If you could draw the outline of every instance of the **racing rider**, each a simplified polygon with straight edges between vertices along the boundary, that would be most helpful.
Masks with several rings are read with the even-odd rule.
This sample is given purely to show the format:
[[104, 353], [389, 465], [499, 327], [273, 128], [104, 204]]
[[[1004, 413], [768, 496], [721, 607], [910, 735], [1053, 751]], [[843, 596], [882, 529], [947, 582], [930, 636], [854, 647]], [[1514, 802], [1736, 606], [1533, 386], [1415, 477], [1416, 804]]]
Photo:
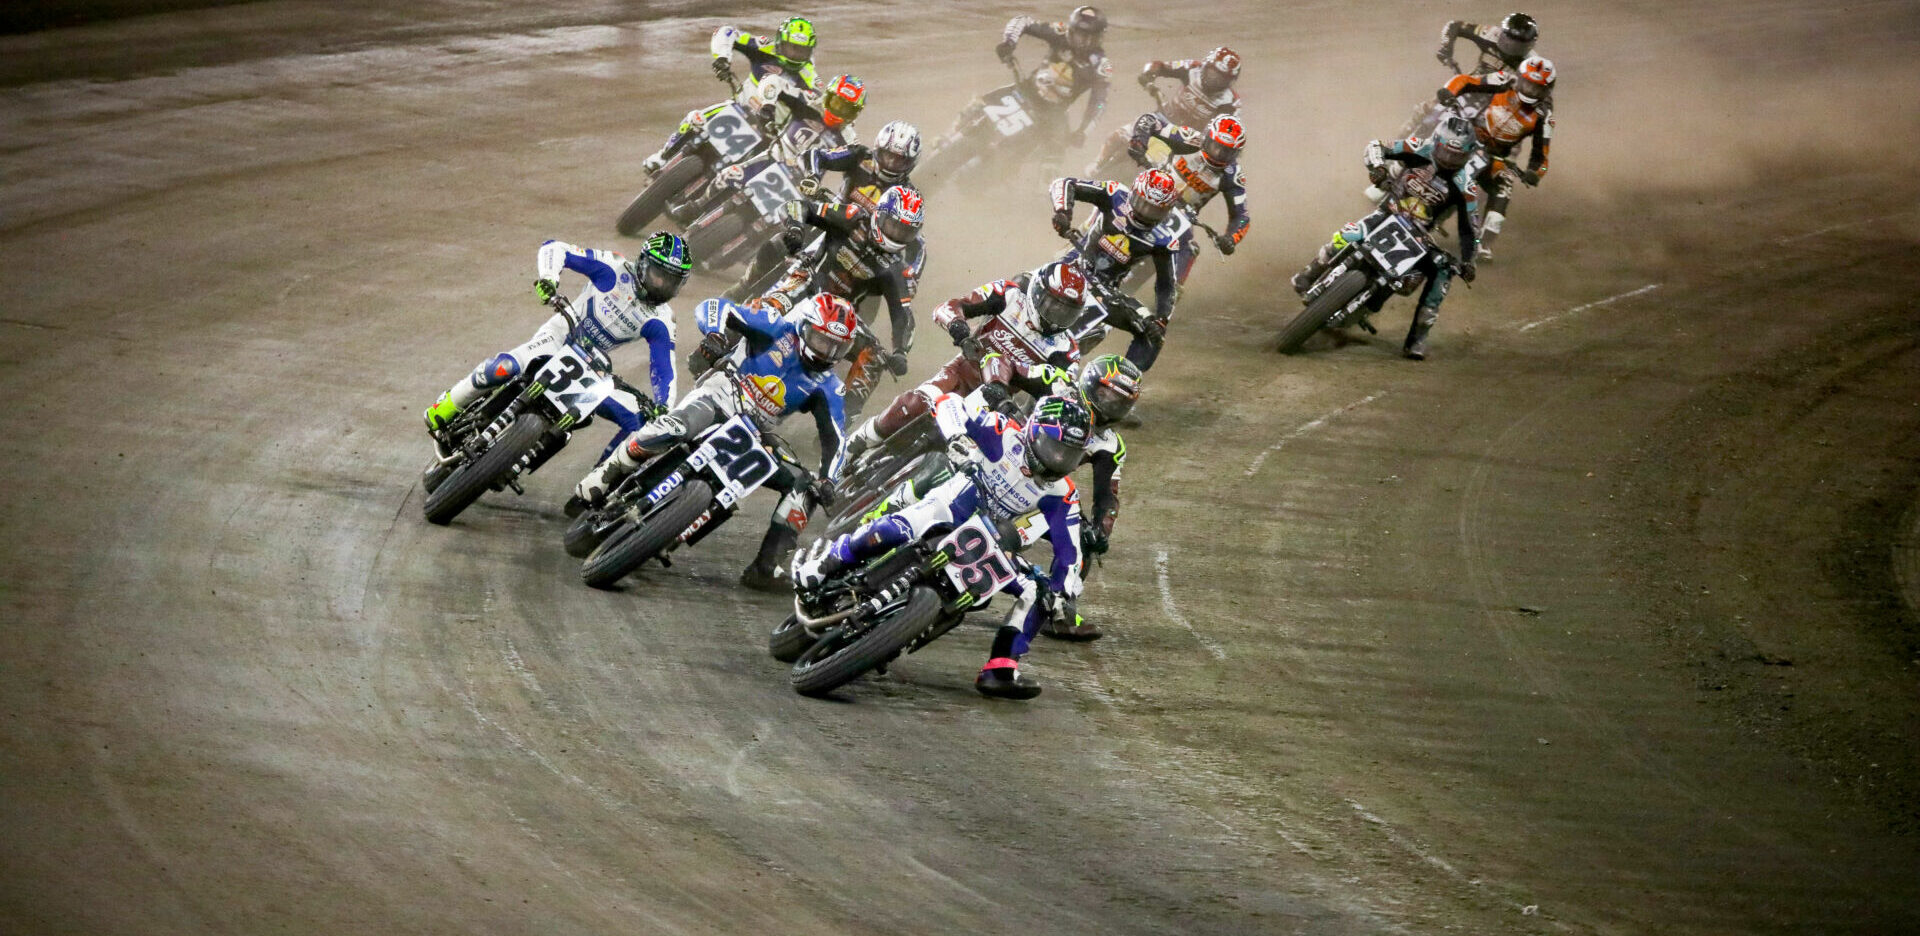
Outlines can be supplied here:
[[[1214, 195], [1224, 195], [1228, 220], [1227, 229], [1214, 236], [1214, 246], [1224, 255], [1231, 255], [1250, 227], [1244, 173], [1239, 162], [1246, 135], [1242, 119], [1232, 115], [1215, 116], [1203, 131], [1165, 123], [1149, 124], [1154, 115], [1146, 115], [1136, 127], [1136, 135], [1129, 145], [1127, 153], [1143, 166], [1147, 164], [1148, 142], [1157, 138], [1167, 146], [1170, 154], [1165, 168], [1175, 176], [1182, 205], [1194, 219]], [[1176, 281], [1183, 286], [1198, 255], [1190, 236], [1182, 238], [1174, 254]]]
[[[988, 407], [998, 409], [1016, 389], [1045, 396], [1050, 381], [1031, 378], [1042, 366], [1068, 367], [1078, 359], [1078, 350], [1067, 330], [1081, 317], [1090, 296], [1087, 281], [1077, 261], [1054, 261], [1033, 271], [983, 285], [963, 297], [947, 300], [932, 312], [933, 323], [944, 330], [960, 350], [925, 383], [896, 397], [881, 413], [860, 426], [850, 438], [848, 457], [851, 461], [867, 448], [879, 445], [931, 408], [935, 400], [948, 393], [965, 396], [981, 388]], [[986, 319], [976, 330], [968, 325], [968, 319]]]
[[[959, 395], [946, 394], [934, 403], [935, 420], [948, 445], [949, 458], [960, 471], [915, 503], [795, 557], [792, 573], [796, 587], [811, 588], [851, 565], [922, 537], [935, 527], [961, 523], [982, 511], [995, 521], [1010, 521], [1037, 509], [1045, 516], [1053, 557], [1046, 584], [1066, 616], [1073, 617], [1080, 591], [1078, 493], [1068, 476], [1083, 460], [1091, 423], [1085, 406], [1070, 397], [1046, 396], [1037, 401], [1025, 424], [985, 407], [970, 410]], [[1029, 699], [1039, 694], [1041, 688], [1018, 670], [1018, 661], [1046, 616], [1035, 580], [1017, 573], [1004, 589], [1015, 597], [1015, 604], [995, 636], [987, 662], [976, 679], [977, 690], [991, 697]]]
[[[1401, 162], [1407, 169], [1392, 185], [1395, 194], [1375, 212], [1341, 228], [1308, 266], [1293, 277], [1292, 284], [1301, 295], [1309, 291], [1338, 253], [1348, 245], [1363, 242], [1371, 230], [1393, 212], [1403, 213], [1430, 231], [1449, 206], [1458, 216], [1460, 252], [1456, 270], [1464, 281], [1473, 282], [1476, 238], [1474, 224], [1481, 192], [1475, 180], [1485, 165], [1485, 157], [1467, 120], [1456, 115], [1446, 118], [1431, 137], [1382, 142], [1372, 140], [1366, 148], [1364, 161], [1374, 185], [1388, 185], [1387, 161]], [[1447, 292], [1456, 265], [1440, 251], [1432, 251], [1420, 266], [1428, 280], [1402, 349], [1408, 359], [1425, 360], [1428, 337]], [[1378, 300], [1384, 302], [1392, 293], [1382, 291]]]
[[1030, 79], [1038, 96], [1063, 113], [1082, 93], [1088, 95], [1086, 109], [1077, 127], [1067, 131], [1066, 144], [1073, 148], [1084, 143], [1087, 128], [1098, 118], [1104, 109], [1112, 75], [1112, 64], [1105, 55], [1102, 42], [1107, 24], [1106, 16], [1092, 5], [1074, 8], [1065, 22], [1039, 23], [1023, 13], [1009, 21], [995, 50], [1002, 62], [1011, 62], [1018, 42], [1024, 35], [1038, 38], [1048, 45], [1048, 64], [1034, 72]]
[[738, 305], [723, 299], [708, 299], [697, 308], [696, 321], [704, 336], [692, 363], [710, 366], [726, 359], [733, 367], [713, 369], [672, 411], [648, 424], [579, 482], [569, 513], [602, 503], [613, 486], [652, 457], [744, 411], [765, 427], [795, 412], [811, 412], [819, 434], [822, 459], [819, 474], [803, 482], [785, 465], [765, 486], [782, 494], [756, 558], [741, 575], [741, 584], [758, 590], [774, 587], [776, 565], [782, 553], [793, 546], [814, 505], [830, 504], [844, 459], [844, 419], [841, 383], [832, 370], [851, 345], [856, 321], [850, 304], [834, 295], [822, 294], [809, 298], [783, 317], [769, 309]]
[[[1178, 234], [1160, 226], [1178, 201], [1178, 183], [1167, 170], [1151, 169], [1139, 174], [1131, 188], [1116, 182], [1092, 182], [1066, 177], [1054, 180], [1050, 185], [1055, 233], [1070, 238], [1074, 203], [1091, 203], [1097, 210], [1067, 256], [1080, 259], [1090, 278], [1111, 297], [1105, 308], [1106, 323], [1134, 335], [1125, 355], [1144, 371], [1150, 368], [1160, 349], [1177, 295], [1172, 256]], [[1150, 258], [1155, 269], [1154, 308], [1150, 315], [1140, 315], [1140, 310], [1115, 308], [1128, 300], [1120, 290], [1126, 274], [1136, 264]]]
[[[583, 275], [589, 284], [571, 304], [580, 322], [571, 339], [586, 350], [606, 351], [637, 339], [645, 339], [649, 349], [652, 402], [644, 408], [635, 394], [623, 386], [604, 401], [594, 412], [619, 426], [602, 459], [658, 409], [670, 405], [675, 396], [674, 319], [668, 301], [677, 294], [691, 271], [691, 255], [681, 237], [661, 231], [647, 238], [638, 261], [629, 261], [614, 251], [587, 249], [548, 239], [537, 252], [535, 294], [543, 305], [553, 305], [559, 295], [559, 278], [566, 269]], [[488, 358], [424, 412], [425, 423], [446, 456], [446, 444], [441, 431], [457, 414], [493, 388], [517, 377], [536, 360], [569, 341], [570, 325], [566, 313], [555, 312], [527, 343]]]
[[[1157, 78], [1174, 78], [1183, 82], [1170, 101], [1155, 94], [1162, 105], [1158, 112], [1145, 113], [1133, 123], [1116, 130], [1106, 141], [1093, 166], [1105, 166], [1130, 148], [1128, 143], [1141, 137], [1143, 123], [1151, 130], [1165, 124], [1189, 127], [1205, 126], [1217, 116], [1238, 113], [1242, 103], [1239, 93], [1232, 88], [1241, 70], [1242, 58], [1230, 48], [1220, 46], [1201, 59], [1147, 62], [1137, 80], [1142, 87], [1153, 92]], [[1088, 175], [1098, 175], [1091, 168]]]
[[[1480, 238], [1478, 259], [1491, 260], [1491, 246], [1501, 231], [1515, 182], [1536, 187], [1547, 172], [1549, 151], [1554, 123], [1551, 108], [1551, 93], [1557, 77], [1553, 62], [1532, 54], [1517, 69], [1480, 77], [1457, 75], [1437, 94], [1441, 106], [1451, 106], [1460, 96], [1472, 94], [1490, 95], [1485, 107], [1472, 122], [1480, 144], [1486, 149], [1489, 163], [1481, 181], [1487, 186], [1488, 201]], [[1533, 141], [1526, 169], [1518, 168], [1518, 149], [1527, 138]]]
[[[1118, 354], [1102, 354], [1083, 363], [1074, 381], [1078, 395], [1090, 412], [1091, 428], [1083, 463], [1093, 465], [1092, 513], [1081, 525], [1081, 569], [1084, 578], [1086, 564], [1106, 553], [1120, 507], [1121, 475], [1126, 456], [1126, 445], [1117, 428], [1139, 398], [1142, 374], [1134, 364]], [[1078, 614], [1077, 609], [1064, 609], [1050, 617], [1042, 633], [1053, 638], [1080, 641], [1096, 639], [1103, 635], [1099, 627]]]
[[[1498, 24], [1484, 26], [1457, 20], [1451, 21], [1443, 27], [1441, 44], [1436, 55], [1440, 62], [1458, 71], [1479, 75], [1516, 67], [1532, 52], [1538, 37], [1537, 23], [1526, 13], [1511, 13]], [[1455, 57], [1456, 43], [1463, 38], [1474, 46], [1479, 57], [1471, 71], [1462, 68]]]

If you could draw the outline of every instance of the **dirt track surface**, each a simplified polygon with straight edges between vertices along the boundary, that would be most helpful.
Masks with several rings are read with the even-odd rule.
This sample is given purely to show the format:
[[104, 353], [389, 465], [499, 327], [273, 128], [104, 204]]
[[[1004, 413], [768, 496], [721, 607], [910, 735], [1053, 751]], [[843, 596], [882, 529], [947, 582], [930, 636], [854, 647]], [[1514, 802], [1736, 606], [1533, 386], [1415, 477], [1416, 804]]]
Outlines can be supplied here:
[[[0, 226], [5, 453], [0, 459], [0, 932], [1574, 933], [1891, 932], [1920, 929], [1920, 632], [1914, 618], [1920, 466], [1920, 216], [1914, 196], [1916, 14], [1900, 3], [1829, 14], [1786, 3], [1564, 5], [1536, 9], [1564, 75], [1552, 175], [1519, 197], [1499, 259], [1447, 302], [1427, 364], [1396, 358], [1406, 300], [1382, 315], [1383, 337], [1282, 359], [1265, 348], [1292, 303], [1281, 282], [1332, 229], [1362, 212], [1358, 152], [1444, 77], [1427, 51], [1445, 9], [1409, 2], [1396, 16], [1330, 3], [1190, 31], [1118, 5], [1110, 48], [1124, 76], [1145, 57], [1197, 54], [1229, 36], [1248, 55], [1254, 233], [1231, 263], [1201, 259], [1134, 432], [1121, 534], [1085, 601], [1113, 636], [1083, 648], [1042, 643], [1029, 660], [1048, 692], [1029, 705], [986, 703], [969, 686], [987, 631], [968, 627], [829, 703], [795, 697], [763, 646], [783, 603], [733, 587], [760, 534], [766, 501], [675, 562], [610, 593], [587, 590], [559, 546], [564, 494], [599, 446], [585, 437], [531, 480], [527, 497], [492, 495], [446, 530], [420, 520], [421, 407], [483, 355], [520, 342], [541, 320], [527, 287], [540, 240], [617, 246], [610, 221], [637, 186], [636, 164], [686, 108], [718, 96], [700, 61], [711, 20], [679, 20], [625, 4], [438, 4], [376, 22], [351, 5], [275, 2], [0, 39], [12, 87], [0, 92]], [[934, 130], [996, 77], [987, 47], [1010, 7], [910, 17], [876, 4], [822, 8], [823, 58], [869, 79], [868, 132], [897, 116]], [[1029, 181], [928, 202], [934, 254], [922, 306], [1046, 257], [1044, 194]], [[1146, 103], [1123, 76], [1103, 129]], [[936, 366], [944, 344], [923, 328], [915, 368]], [[705, 276], [688, 288], [685, 310], [725, 284]], [[1791, 71], [1841, 62], [1811, 89]], [[1872, 140], [1834, 162], [1832, 139]]]

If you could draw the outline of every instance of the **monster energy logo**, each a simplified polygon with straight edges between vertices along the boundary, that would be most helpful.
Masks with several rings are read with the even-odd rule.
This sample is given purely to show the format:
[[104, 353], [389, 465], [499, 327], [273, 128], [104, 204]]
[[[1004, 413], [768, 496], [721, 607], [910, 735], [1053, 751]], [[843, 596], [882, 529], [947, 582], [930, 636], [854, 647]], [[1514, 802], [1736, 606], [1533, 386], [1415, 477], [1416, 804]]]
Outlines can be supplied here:
[[1056, 400], [1043, 403], [1036, 411], [1036, 415], [1044, 417], [1058, 417], [1062, 415], [1064, 411], [1063, 404]]

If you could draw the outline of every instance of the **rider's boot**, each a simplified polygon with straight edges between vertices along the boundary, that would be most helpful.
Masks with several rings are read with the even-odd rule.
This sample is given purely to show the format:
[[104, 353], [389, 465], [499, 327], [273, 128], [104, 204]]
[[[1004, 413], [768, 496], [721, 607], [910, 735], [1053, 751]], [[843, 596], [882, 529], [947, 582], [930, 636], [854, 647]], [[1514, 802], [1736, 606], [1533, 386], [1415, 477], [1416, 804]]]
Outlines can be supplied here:
[[429, 434], [438, 434], [460, 412], [461, 407], [454, 401], [452, 391], [447, 391], [435, 403], [424, 411], [423, 416]]
[[1291, 284], [1296, 293], [1303, 295], [1311, 289], [1313, 285], [1325, 271], [1328, 263], [1317, 256], [1307, 266], [1292, 277]]
[[1058, 639], [1078, 642], [1096, 640], [1104, 635], [1098, 625], [1087, 620], [1076, 611], [1070, 615], [1062, 613], [1051, 616], [1041, 630], [1042, 635]]
[[1411, 360], [1422, 361], [1427, 357], [1427, 337], [1437, 318], [1437, 309], [1432, 309], [1422, 306], [1415, 314], [1403, 346], [1403, 356]]
[[843, 536], [830, 541], [816, 544], [803, 553], [796, 554], [792, 568], [792, 579], [797, 588], [814, 588], [846, 568], [849, 563], [844, 554], [849, 551], [849, 537]]
[[742, 572], [739, 582], [744, 587], [759, 591], [780, 591], [784, 583], [778, 572], [780, 558], [797, 543], [798, 533], [791, 527], [777, 520], [772, 522], [762, 541], [758, 554], [752, 563]]
[[1490, 261], [1493, 257], [1491, 246], [1499, 236], [1504, 220], [1504, 215], [1496, 211], [1489, 211], [1479, 238], [1477, 258], [1480, 262]]
[[990, 697], [1025, 700], [1040, 695], [1040, 686], [1019, 672], [1015, 648], [1021, 639], [1023, 633], [1021, 628], [1012, 624], [1003, 624], [997, 631], [990, 652], [990, 658], [976, 678], [976, 690]]
[[648, 455], [632, 441], [625, 445], [617, 447], [612, 455], [598, 464], [576, 485], [575, 496], [587, 506], [598, 506], [605, 502], [608, 494], [626, 477], [633, 472]]
[[864, 422], [848, 437], [845, 450], [845, 463], [851, 464], [870, 448], [882, 442], [876, 425], [878, 416]]

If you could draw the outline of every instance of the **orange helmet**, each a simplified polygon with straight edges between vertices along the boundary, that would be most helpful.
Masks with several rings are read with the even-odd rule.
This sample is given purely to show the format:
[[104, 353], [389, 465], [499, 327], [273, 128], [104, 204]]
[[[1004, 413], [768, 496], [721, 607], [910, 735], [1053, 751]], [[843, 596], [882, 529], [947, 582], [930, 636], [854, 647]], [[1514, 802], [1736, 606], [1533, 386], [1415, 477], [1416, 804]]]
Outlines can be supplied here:
[[1551, 89], [1556, 79], [1555, 67], [1551, 61], [1537, 55], [1531, 55], [1517, 68], [1513, 86], [1516, 94], [1523, 103], [1530, 105], [1538, 104]]
[[830, 128], [837, 128], [856, 119], [864, 108], [864, 84], [861, 79], [848, 75], [839, 75], [830, 80], [822, 90], [824, 123]]
[[1223, 167], [1236, 157], [1244, 145], [1245, 133], [1243, 124], [1237, 116], [1222, 113], [1210, 121], [1201, 144], [1202, 156], [1214, 167]]

